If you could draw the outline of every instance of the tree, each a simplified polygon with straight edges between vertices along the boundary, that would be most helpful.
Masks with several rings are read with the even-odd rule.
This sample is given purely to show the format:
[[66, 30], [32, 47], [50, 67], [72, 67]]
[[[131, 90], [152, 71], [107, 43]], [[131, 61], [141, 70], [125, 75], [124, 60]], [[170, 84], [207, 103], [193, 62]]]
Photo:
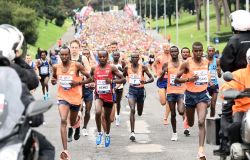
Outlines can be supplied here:
[[226, 0], [222, 0], [222, 2], [224, 13], [224, 24], [226, 27], [229, 21], [230, 9], [229, 8], [228, 1]]
[[217, 32], [220, 32], [221, 19], [220, 10], [219, 1], [217, 0], [213, 0], [213, 1], [215, 8], [216, 16], [217, 28]]
[[196, 16], [197, 30], [200, 30], [200, 0], [194, 0], [195, 8], [196, 12]]

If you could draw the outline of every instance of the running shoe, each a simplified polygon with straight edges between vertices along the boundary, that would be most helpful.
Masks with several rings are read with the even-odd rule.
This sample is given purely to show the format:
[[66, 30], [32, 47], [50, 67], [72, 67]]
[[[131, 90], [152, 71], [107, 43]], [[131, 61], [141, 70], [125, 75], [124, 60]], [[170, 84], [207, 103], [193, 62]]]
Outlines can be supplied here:
[[110, 143], [110, 137], [111, 136], [107, 135], [105, 137], [105, 147], [109, 147]]
[[116, 126], [119, 126], [120, 124], [120, 116], [118, 115], [116, 115]]
[[131, 132], [130, 140], [134, 142], [136, 140], [135, 137], [135, 133], [133, 132]]
[[96, 145], [100, 145], [102, 142], [102, 135], [103, 135], [101, 131], [100, 134], [99, 132], [96, 138]]
[[73, 129], [74, 128], [68, 128], [68, 140], [66, 141], [71, 142], [72, 141]]
[[80, 137], [80, 127], [79, 127], [75, 129], [74, 138], [74, 140], [78, 140]]
[[184, 133], [186, 136], [190, 136], [190, 132], [189, 129], [185, 129], [184, 132]]
[[178, 140], [178, 136], [177, 133], [172, 133], [171, 141], [177, 141]]
[[88, 132], [86, 128], [82, 128], [82, 135], [84, 136], [88, 136]]

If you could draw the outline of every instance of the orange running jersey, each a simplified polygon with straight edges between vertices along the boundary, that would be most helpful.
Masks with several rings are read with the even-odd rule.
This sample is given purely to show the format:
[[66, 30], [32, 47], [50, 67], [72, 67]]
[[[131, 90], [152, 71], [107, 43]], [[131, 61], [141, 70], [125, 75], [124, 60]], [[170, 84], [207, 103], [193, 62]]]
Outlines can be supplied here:
[[80, 82], [81, 80], [82, 82], [82, 77], [80, 77], [78, 71], [77, 72], [76, 62], [71, 61], [69, 69], [65, 72], [64, 73], [62, 69], [63, 67], [62, 63], [56, 65], [57, 71], [56, 73], [58, 81], [59, 81], [58, 92], [58, 100], [64, 100], [71, 104], [76, 105], [80, 105], [82, 101], [82, 87], [83, 86], [79, 85], [78, 86], [71, 88], [70, 82], [71, 84], [72, 80]]
[[208, 61], [206, 59], [202, 59], [200, 65], [198, 65], [194, 62], [193, 58], [188, 58], [187, 61], [189, 65], [189, 72], [187, 73], [187, 77], [189, 78], [195, 75], [198, 75], [199, 79], [194, 82], [186, 82], [186, 89], [191, 92], [201, 92], [207, 89], [209, 80], [208, 65]]
[[171, 93], [178, 94], [182, 94], [184, 93], [186, 89], [185, 84], [181, 83], [174, 83], [174, 81], [176, 77], [178, 71], [181, 65], [181, 64], [180, 60], [179, 63], [178, 67], [175, 67], [173, 63], [173, 62], [170, 61], [168, 64], [168, 77], [167, 92], [169, 94], [173, 94]]

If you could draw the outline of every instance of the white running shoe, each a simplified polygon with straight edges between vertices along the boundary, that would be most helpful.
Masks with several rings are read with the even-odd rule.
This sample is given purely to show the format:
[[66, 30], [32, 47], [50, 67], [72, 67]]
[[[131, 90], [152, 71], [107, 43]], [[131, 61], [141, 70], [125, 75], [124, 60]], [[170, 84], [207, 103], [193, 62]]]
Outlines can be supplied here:
[[83, 128], [82, 131], [82, 135], [84, 136], [88, 136], [88, 132], [87, 129]]
[[136, 140], [135, 135], [134, 131], [133, 133], [132, 131], [130, 138], [131, 141], [134, 142]]
[[118, 115], [116, 115], [116, 126], [119, 126], [120, 124], [120, 116]]
[[178, 140], [178, 136], [177, 133], [172, 133], [171, 141], [177, 141]]

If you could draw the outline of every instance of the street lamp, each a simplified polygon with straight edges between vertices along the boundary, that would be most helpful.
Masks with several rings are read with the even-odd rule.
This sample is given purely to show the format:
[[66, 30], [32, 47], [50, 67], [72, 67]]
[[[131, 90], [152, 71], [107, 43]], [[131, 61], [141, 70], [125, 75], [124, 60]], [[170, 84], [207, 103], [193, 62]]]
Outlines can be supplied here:
[[249, 0], [246, 0], [246, 9], [249, 13]]
[[139, 1], [140, 5], [140, 18], [141, 16], [141, 0]]
[[158, 34], [158, 1], [156, 0], [156, 30]]
[[207, 46], [211, 45], [210, 44], [210, 22], [209, 9], [209, 0], [207, 0], [206, 4], [207, 2]]

